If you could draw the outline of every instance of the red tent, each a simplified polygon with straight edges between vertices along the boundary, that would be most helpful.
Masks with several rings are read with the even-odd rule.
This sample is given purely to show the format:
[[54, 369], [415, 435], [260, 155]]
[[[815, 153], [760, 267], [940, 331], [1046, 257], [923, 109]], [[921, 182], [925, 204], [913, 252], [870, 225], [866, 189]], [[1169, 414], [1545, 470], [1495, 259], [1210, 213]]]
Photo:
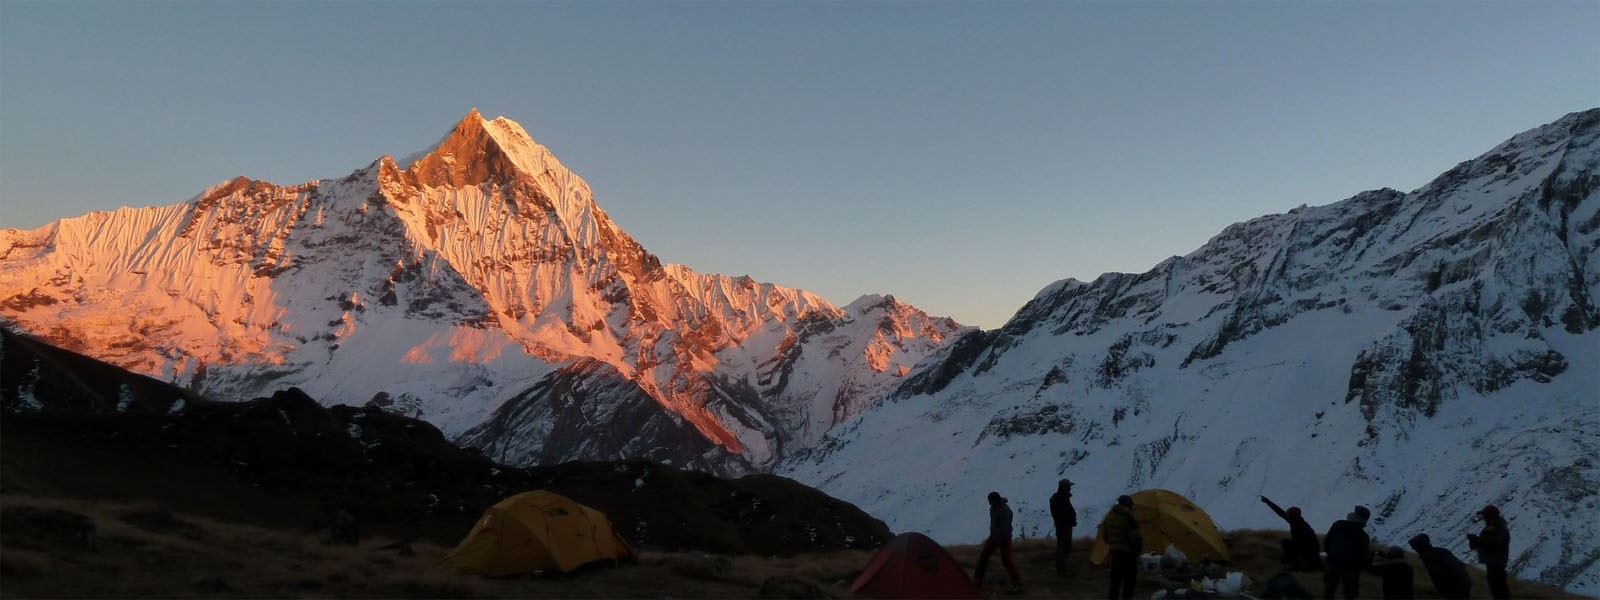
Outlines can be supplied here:
[[985, 597], [966, 572], [942, 546], [921, 533], [904, 533], [897, 536], [877, 552], [851, 587], [852, 594], [873, 598], [979, 599]]

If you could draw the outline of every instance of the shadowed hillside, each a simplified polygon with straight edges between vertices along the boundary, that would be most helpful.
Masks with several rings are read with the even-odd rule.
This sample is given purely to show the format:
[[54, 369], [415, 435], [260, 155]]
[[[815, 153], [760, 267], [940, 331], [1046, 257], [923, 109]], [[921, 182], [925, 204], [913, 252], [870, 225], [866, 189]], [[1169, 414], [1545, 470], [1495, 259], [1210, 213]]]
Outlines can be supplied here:
[[[730, 480], [645, 462], [577, 463], [515, 470], [449, 444], [438, 430], [425, 423], [372, 408], [322, 407], [296, 389], [242, 403], [213, 402], [24, 337], [3, 333], [0, 435], [0, 571], [8, 597], [696, 597], [715, 598], [847, 596], [849, 585], [890, 533], [882, 522], [850, 506], [785, 478], [763, 475]], [[489, 505], [511, 493], [542, 487], [608, 512], [621, 534], [643, 550], [639, 565], [556, 579], [521, 577], [486, 579], [457, 573], [437, 563]], [[1101, 597], [1107, 574], [1084, 563], [1090, 540], [1079, 539], [1073, 568], [1065, 578], [1050, 570], [1053, 540], [1021, 540], [1016, 546], [1027, 598]], [[1276, 532], [1229, 533], [1236, 567], [1260, 582], [1276, 571]], [[327, 512], [340, 506], [354, 513], [364, 529], [360, 545], [331, 545], [322, 526]], [[1540, 585], [1517, 582], [1517, 597], [1570, 597]], [[952, 546], [952, 554], [970, 570], [978, 547]], [[1145, 574], [1140, 593], [1174, 583]], [[993, 577], [985, 591], [1000, 595], [1001, 577]], [[1418, 577], [1420, 597], [1431, 597], [1426, 577]], [[1302, 574], [1302, 585], [1317, 591], [1317, 580]], [[1479, 593], [1486, 593], [1482, 572], [1474, 571]]]
[[6, 413], [0, 424], [0, 477], [6, 492], [124, 502], [142, 502], [229, 521], [292, 530], [314, 526], [336, 507], [353, 513], [368, 532], [453, 545], [487, 507], [512, 494], [533, 489], [550, 489], [607, 512], [625, 537], [641, 548], [777, 555], [876, 546], [890, 536], [884, 524], [852, 506], [780, 476], [754, 475], [732, 480], [643, 461], [574, 463], [521, 469], [501, 465], [451, 444], [430, 424], [370, 407], [323, 407], [296, 389], [245, 402], [209, 402], [153, 380], [7, 332], [0, 364], [7, 376], [0, 402]]

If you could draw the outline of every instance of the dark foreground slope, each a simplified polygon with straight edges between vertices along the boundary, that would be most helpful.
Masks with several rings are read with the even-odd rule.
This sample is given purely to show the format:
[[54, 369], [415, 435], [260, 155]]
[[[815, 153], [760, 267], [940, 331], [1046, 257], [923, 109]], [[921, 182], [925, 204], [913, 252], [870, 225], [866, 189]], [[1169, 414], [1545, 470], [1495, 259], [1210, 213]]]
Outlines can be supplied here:
[[[391, 597], [660, 598], [841, 597], [888, 534], [882, 523], [843, 503], [780, 477], [754, 476], [731, 480], [639, 462], [573, 464], [513, 470], [451, 445], [430, 425], [374, 409], [323, 408], [295, 390], [243, 403], [217, 403], [0, 330], [0, 407], [0, 577], [0, 597]], [[487, 579], [459, 573], [437, 563], [486, 506], [511, 492], [549, 488], [609, 512], [625, 536], [645, 550], [637, 566], [600, 570], [564, 579], [514, 578]], [[1079, 539], [1072, 571], [1065, 578], [1050, 571], [1053, 541], [1020, 540], [1016, 555], [1026, 583], [1020, 598], [1099, 598], [1107, 573], [1082, 563], [1090, 540]], [[1234, 532], [1227, 535], [1238, 568], [1260, 582], [1276, 570], [1276, 532]], [[361, 518], [365, 531], [359, 546], [330, 545], [318, 526], [326, 510], [344, 506]], [[1571, 597], [1544, 586], [1516, 582], [1517, 597]], [[977, 547], [949, 548], [964, 567], [975, 564]], [[1141, 575], [1140, 591], [1171, 584], [1158, 575]], [[1424, 578], [1419, 578], [1419, 597], [1434, 597]], [[741, 556], [722, 558], [684, 551], [694, 549]], [[85, 521], [95, 523], [92, 539], [83, 535]], [[1001, 594], [998, 576], [985, 591]], [[1315, 590], [1313, 576], [1301, 582]]]
[[[483, 578], [456, 572], [437, 562], [449, 548], [423, 541], [402, 546], [387, 538], [367, 538], [359, 546], [331, 545], [311, 534], [243, 525], [138, 505], [40, 498], [0, 494], [0, 529], [7, 535], [0, 551], [1, 596], [10, 597], [422, 598], [459, 597], [545, 598], [809, 598], [849, 597], [848, 588], [870, 559], [868, 550], [851, 550], [784, 557], [746, 556], [729, 557], [646, 551], [635, 566], [587, 571], [568, 578], [523, 577]], [[1085, 564], [1091, 540], [1081, 537], [1075, 545], [1074, 561], [1065, 577], [1051, 569], [1053, 540], [1024, 540], [1016, 543], [1016, 560], [1025, 582], [1021, 593], [1005, 593], [1001, 576], [990, 579], [984, 591], [991, 597], [1054, 598], [1101, 598], [1108, 584], [1107, 572]], [[1260, 583], [1277, 571], [1277, 532], [1243, 531], [1226, 535], [1235, 559], [1234, 567]], [[1516, 598], [1576, 598], [1538, 584], [1513, 580], [1511, 589]], [[73, 536], [70, 523], [85, 516], [98, 523], [97, 545], [91, 549]], [[1140, 575], [1137, 590], [1142, 597], [1173, 584], [1174, 572]], [[948, 548], [961, 566], [971, 568], [980, 550], [973, 545]], [[1417, 598], [1437, 598], [1428, 580], [1418, 574]], [[1475, 598], [1487, 597], [1482, 571], [1473, 570]], [[1377, 578], [1363, 575], [1362, 590], [1370, 597], [1380, 588]], [[1297, 574], [1301, 586], [1317, 591], [1318, 574]]]
[[641, 548], [777, 555], [878, 546], [890, 535], [884, 523], [852, 506], [780, 476], [758, 475], [732, 480], [640, 461], [576, 463], [521, 469], [504, 466], [450, 444], [434, 426], [375, 408], [323, 407], [296, 389], [245, 402], [210, 402], [178, 389], [10, 332], [2, 332], [0, 398], [0, 479], [7, 494], [146, 503], [172, 510], [274, 529], [313, 529], [336, 507], [353, 512], [368, 533], [447, 544], [457, 542], [487, 506], [509, 495], [532, 489], [550, 489], [607, 512], [623, 535]]

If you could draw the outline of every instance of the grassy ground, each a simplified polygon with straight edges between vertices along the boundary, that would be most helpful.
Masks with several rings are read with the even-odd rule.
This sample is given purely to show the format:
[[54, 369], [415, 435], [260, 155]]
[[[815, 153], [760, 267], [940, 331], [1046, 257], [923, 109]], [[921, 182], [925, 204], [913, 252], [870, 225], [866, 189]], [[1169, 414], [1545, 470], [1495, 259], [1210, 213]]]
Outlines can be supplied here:
[[[152, 506], [7, 495], [0, 496], [0, 596], [11, 598], [54, 597], [336, 597], [428, 598], [449, 597], [586, 598], [754, 598], [770, 579], [786, 576], [811, 584], [817, 592], [848, 598], [848, 587], [872, 553], [852, 551], [784, 558], [745, 556], [725, 558], [676, 553], [643, 552], [637, 565], [559, 578], [514, 577], [490, 579], [455, 572], [437, 563], [449, 548], [427, 543], [411, 543], [405, 553], [394, 539], [363, 539], [359, 546], [333, 545], [311, 532], [273, 530], [169, 512]], [[1090, 541], [1082, 538], [1075, 543], [1073, 564], [1065, 577], [1052, 571], [1053, 540], [1020, 540], [1014, 555], [1024, 580], [1021, 594], [1006, 594], [1004, 571], [994, 559], [985, 591], [996, 597], [1055, 598], [1102, 598], [1109, 583], [1106, 571], [1086, 564]], [[1230, 532], [1236, 567], [1259, 583], [1277, 571], [1277, 532]], [[1515, 597], [1575, 598], [1536, 584], [1513, 581]], [[88, 547], [67, 512], [90, 517], [96, 525], [94, 547]], [[979, 547], [954, 545], [949, 551], [968, 569], [975, 565]], [[1142, 575], [1137, 597], [1147, 597], [1164, 584], [1157, 575]], [[1419, 598], [1437, 597], [1413, 556]], [[1320, 597], [1321, 584], [1316, 574], [1296, 574], [1302, 585]], [[1482, 571], [1475, 571], [1474, 597], [1488, 597]], [[1380, 586], [1376, 578], [1363, 577], [1364, 596], [1375, 596]]]

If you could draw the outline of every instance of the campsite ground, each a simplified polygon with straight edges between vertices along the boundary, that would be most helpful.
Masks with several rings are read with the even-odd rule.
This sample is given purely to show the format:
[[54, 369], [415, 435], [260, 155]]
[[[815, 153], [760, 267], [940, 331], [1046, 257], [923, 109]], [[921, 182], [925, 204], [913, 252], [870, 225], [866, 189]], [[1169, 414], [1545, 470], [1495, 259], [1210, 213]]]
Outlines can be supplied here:
[[[364, 539], [359, 546], [331, 545], [313, 532], [276, 530], [169, 512], [153, 506], [0, 494], [0, 596], [11, 598], [56, 597], [301, 597], [760, 598], [764, 585], [788, 584], [773, 593], [849, 597], [848, 587], [872, 554], [863, 550], [786, 557], [725, 557], [680, 553], [642, 552], [638, 564], [617, 569], [603, 568], [564, 578], [513, 577], [489, 579], [453, 572], [437, 563], [448, 548], [420, 542], [403, 546], [390, 539]], [[1016, 560], [1024, 580], [1022, 593], [1006, 594], [1003, 571], [996, 560], [984, 591], [996, 598], [1102, 598], [1109, 582], [1106, 571], [1087, 565], [1089, 539], [1076, 542], [1073, 565], [1065, 578], [1051, 569], [1053, 540], [1022, 540], [1016, 546]], [[1227, 534], [1237, 567], [1258, 582], [1276, 572], [1277, 532], [1240, 531]], [[1513, 595], [1519, 598], [1577, 598], [1537, 584], [1513, 581]], [[79, 533], [71, 513], [94, 519], [96, 533], [92, 549]], [[968, 569], [976, 562], [977, 546], [953, 546], [948, 549]], [[1147, 574], [1140, 580], [1138, 597], [1147, 597], [1162, 586], [1158, 578]], [[1413, 556], [1418, 573], [1418, 598], [1437, 597]], [[1302, 585], [1320, 597], [1320, 582], [1314, 574], [1296, 574]], [[1474, 597], [1488, 597], [1482, 570], [1475, 570]], [[1371, 595], [1379, 590], [1377, 578], [1363, 577], [1362, 587]]]

